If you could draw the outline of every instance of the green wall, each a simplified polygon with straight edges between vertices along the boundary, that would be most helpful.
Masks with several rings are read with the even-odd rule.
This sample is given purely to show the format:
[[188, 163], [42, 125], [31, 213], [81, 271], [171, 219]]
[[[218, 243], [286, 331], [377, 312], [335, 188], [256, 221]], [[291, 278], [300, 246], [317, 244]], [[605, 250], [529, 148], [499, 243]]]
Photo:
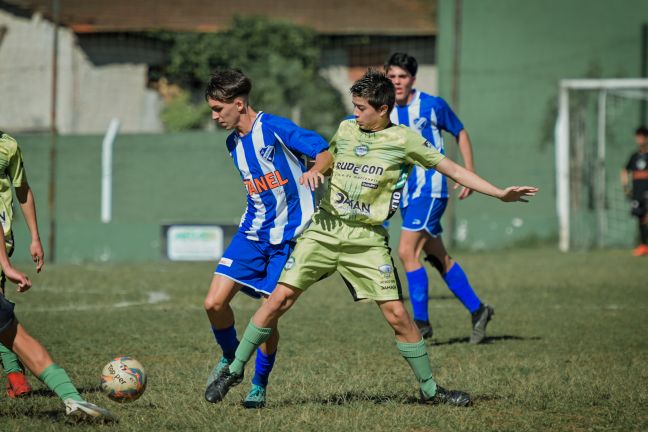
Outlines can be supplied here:
[[[100, 223], [101, 165], [101, 136], [61, 136], [58, 141], [56, 191], [57, 260], [61, 262], [158, 260], [161, 256], [161, 225], [175, 222], [237, 224], [245, 204], [245, 195], [238, 175], [225, 148], [225, 132], [204, 133], [200, 132], [157, 135], [119, 135], [115, 143], [113, 173], [113, 218], [111, 224]], [[42, 240], [46, 243], [48, 236], [48, 217], [49, 137], [45, 135], [17, 135], [24, 156], [28, 177], [35, 194]], [[16, 260], [29, 260], [28, 247], [29, 238], [21, 215], [18, 210], [15, 231], [17, 243]]]
[[[569, 78], [598, 78], [639, 77], [641, 23], [648, 22], [648, 2], [644, 0], [545, 0], [541, 1], [499, 0], [463, 0], [460, 63], [458, 112], [473, 140], [478, 173], [500, 185], [517, 184], [532, 184], [541, 187], [541, 193], [528, 205], [502, 204], [477, 195], [457, 205], [456, 225], [467, 227], [467, 236], [458, 244], [471, 248], [494, 247], [526, 242], [533, 238], [553, 240], [557, 238], [553, 131], [556, 115], [559, 80]], [[439, 44], [438, 59], [441, 95], [450, 101], [452, 74], [452, 48], [454, 13], [454, 0], [439, 0]], [[609, 135], [616, 139], [618, 149], [609, 162], [610, 189], [616, 194], [616, 181], [620, 167], [633, 149], [633, 131], [639, 119], [632, 115], [623, 119]], [[627, 225], [632, 222], [625, 209], [618, 223]], [[513, 226], [513, 218], [521, 219], [522, 227]], [[632, 243], [632, 236], [618, 241]]]

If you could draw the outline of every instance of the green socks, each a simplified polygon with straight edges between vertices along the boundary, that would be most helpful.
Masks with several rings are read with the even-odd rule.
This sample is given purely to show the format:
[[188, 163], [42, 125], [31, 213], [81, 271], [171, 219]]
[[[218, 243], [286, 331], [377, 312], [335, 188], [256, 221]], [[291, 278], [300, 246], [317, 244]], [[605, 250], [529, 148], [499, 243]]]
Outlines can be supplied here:
[[72, 399], [76, 401], [82, 401], [84, 400], [80, 395], [77, 389], [75, 388], [65, 370], [56, 364], [52, 364], [43, 371], [39, 378], [43, 382], [63, 400], [68, 399]]
[[250, 321], [236, 350], [235, 354], [235, 358], [232, 362], [229, 367], [230, 372], [236, 375], [242, 375], [245, 365], [259, 346], [269, 338], [272, 332], [272, 328], [259, 328]]
[[4, 367], [6, 373], [19, 372], [23, 372], [22, 366], [16, 354], [5, 346], [0, 343], [0, 358]]
[[434, 380], [425, 344], [422, 338], [418, 343], [412, 343], [396, 342], [398, 350], [408, 363], [412, 369], [416, 377], [420, 384], [421, 389], [427, 398], [435, 395], [437, 386]]

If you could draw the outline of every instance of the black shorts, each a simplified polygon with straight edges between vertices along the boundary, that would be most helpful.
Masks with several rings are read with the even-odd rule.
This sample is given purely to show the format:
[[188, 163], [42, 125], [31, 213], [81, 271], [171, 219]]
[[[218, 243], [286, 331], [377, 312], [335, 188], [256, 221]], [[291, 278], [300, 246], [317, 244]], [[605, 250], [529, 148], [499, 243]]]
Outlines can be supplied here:
[[3, 294], [0, 294], [0, 334], [7, 330], [13, 323], [15, 319], [14, 310], [14, 303], [6, 299]]
[[643, 196], [637, 197], [631, 200], [631, 213], [633, 216], [641, 218], [648, 214], [648, 196], [648, 192]]

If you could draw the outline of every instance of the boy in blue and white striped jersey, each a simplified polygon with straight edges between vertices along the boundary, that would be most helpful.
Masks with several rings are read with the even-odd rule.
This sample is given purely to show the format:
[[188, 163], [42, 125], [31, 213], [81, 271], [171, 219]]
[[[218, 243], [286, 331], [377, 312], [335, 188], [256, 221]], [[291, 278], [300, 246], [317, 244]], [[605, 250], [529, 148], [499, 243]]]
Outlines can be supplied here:
[[[324, 179], [320, 171], [331, 164], [332, 157], [328, 150], [329, 144], [316, 133], [299, 127], [287, 119], [255, 110], [247, 102], [252, 86], [251, 81], [239, 69], [225, 69], [213, 73], [204, 97], [212, 111], [212, 117], [222, 128], [233, 131], [226, 141], [228, 151], [238, 169], [247, 192], [247, 206], [238, 230], [217, 266], [204, 304], [216, 340], [223, 352], [222, 358], [212, 371], [208, 379], [205, 398], [214, 404], [223, 398], [210, 385], [233, 359], [238, 343], [230, 301], [239, 290], [255, 298], [268, 297], [277, 285], [278, 279], [294, 246], [294, 240], [306, 227], [315, 209], [313, 192]], [[264, 407], [268, 378], [274, 364], [278, 340], [277, 330], [273, 328], [273, 337], [261, 345], [257, 353], [255, 374], [252, 380], [252, 389], [244, 401], [244, 406], [248, 408]], [[307, 171], [306, 158], [316, 159], [314, 165]]]
[[[417, 166], [412, 169], [403, 193], [404, 197], [401, 203], [402, 228], [398, 252], [406, 273], [415, 322], [426, 339], [432, 337], [432, 329], [428, 316], [428, 280], [426, 271], [418, 259], [423, 251], [427, 260], [440, 274], [448, 287], [470, 313], [472, 320], [471, 344], [484, 341], [486, 326], [495, 312], [491, 306], [483, 303], [476, 294], [462, 268], [447, 252], [441, 237], [441, 219], [448, 201], [448, 190], [446, 178], [434, 169], [425, 170]], [[442, 130], [455, 136], [466, 169], [474, 172], [472, 145], [464, 126], [444, 99], [418, 91], [414, 87], [418, 65], [415, 58], [405, 53], [394, 53], [385, 64], [385, 72], [395, 86], [396, 94], [396, 105], [389, 116], [393, 123], [407, 126], [419, 133], [440, 152], [444, 153]], [[460, 200], [468, 197], [473, 191], [464, 187], [459, 194]]]

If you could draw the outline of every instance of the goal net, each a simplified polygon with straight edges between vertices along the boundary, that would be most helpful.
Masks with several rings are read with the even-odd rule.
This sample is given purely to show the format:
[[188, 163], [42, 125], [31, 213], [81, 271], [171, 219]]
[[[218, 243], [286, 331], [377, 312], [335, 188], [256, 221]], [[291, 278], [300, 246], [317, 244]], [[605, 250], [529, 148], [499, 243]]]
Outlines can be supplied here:
[[648, 99], [648, 79], [583, 79], [583, 80], [561, 80], [558, 119], [556, 126], [556, 155], [557, 207], [559, 223], [559, 248], [564, 251], [589, 248], [633, 245], [636, 233], [636, 221], [630, 216], [629, 206], [620, 183], [619, 172], [625, 165], [631, 153], [635, 151], [634, 132], [639, 123], [641, 107]]

